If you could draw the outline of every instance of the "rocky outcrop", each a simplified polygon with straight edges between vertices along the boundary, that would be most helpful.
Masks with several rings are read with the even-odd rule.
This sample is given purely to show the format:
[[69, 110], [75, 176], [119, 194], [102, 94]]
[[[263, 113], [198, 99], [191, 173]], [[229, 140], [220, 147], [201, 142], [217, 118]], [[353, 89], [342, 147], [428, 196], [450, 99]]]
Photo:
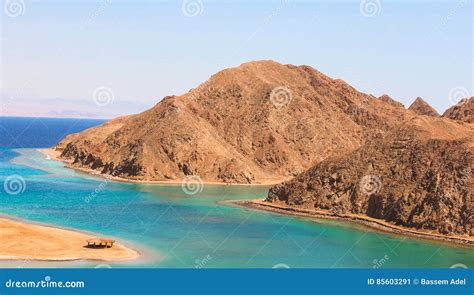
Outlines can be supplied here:
[[374, 137], [383, 134], [400, 122], [415, 116], [395, 103], [381, 100], [360, 92], [341, 80], [334, 80], [308, 66], [283, 65], [272, 61], [257, 61], [221, 71], [200, 86], [183, 95], [166, 97], [149, 110], [139, 114], [111, 121], [98, 127], [66, 137], [57, 147], [62, 151], [61, 157], [70, 160], [73, 166], [90, 169], [105, 174], [116, 174], [121, 177], [134, 180], [179, 180], [189, 175], [198, 175], [202, 180], [232, 183], [256, 183], [281, 181], [292, 177], [330, 156], [353, 151]]
[[426, 117], [419, 117], [408, 121], [395, 128], [383, 136], [379, 136], [362, 147], [343, 156], [337, 156], [326, 159], [290, 181], [274, 186], [270, 190], [266, 201], [298, 208], [322, 209], [338, 214], [350, 213], [361, 214], [390, 222], [397, 225], [445, 234], [474, 235], [474, 203], [472, 174], [474, 170], [473, 155], [473, 145], [474, 131], [472, 126], [464, 126], [448, 120]]
[[56, 148], [61, 151], [61, 157], [75, 167], [133, 180], [181, 180], [188, 176], [199, 176], [202, 180], [229, 183], [257, 183], [286, 181], [271, 188], [266, 201], [296, 208], [326, 210], [335, 214], [361, 214], [403, 226], [443, 234], [473, 235], [473, 124], [473, 98], [462, 102], [446, 111], [442, 118], [419, 97], [408, 110], [387, 95], [378, 98], [359, 92], [342, 80], [330, 78], [308, 66], [283, 65], [272, 61], [259, 61], [220, 71], [198, 87], [183, 95], [166, 97], [149, 110], [139, 114], [115, 119], [97, 127], [67, 136]]
[[388, 95], [386, 94], [383, 95], [378, 98], [378, 99], [382, 101], [386, 102], [396, 107], [403, 108], [405, 108], [405, 106], [401, 103], [395, 100]]
[[466, 98], [458, 102], [458, 103], [447, 110], [444, 112], [443, 116], [451, 119], [460, 121], [468, 123], [474, 123], [474, 97], [472, 97], [468, 99]]
[[420, 115], [424, 115], [429, 116], [438, 117], [440, 116], [437, 111], [433, 108], [425, 101], [420, 97], [417, 97], [415, 101], [412, 103], [408, 109]]

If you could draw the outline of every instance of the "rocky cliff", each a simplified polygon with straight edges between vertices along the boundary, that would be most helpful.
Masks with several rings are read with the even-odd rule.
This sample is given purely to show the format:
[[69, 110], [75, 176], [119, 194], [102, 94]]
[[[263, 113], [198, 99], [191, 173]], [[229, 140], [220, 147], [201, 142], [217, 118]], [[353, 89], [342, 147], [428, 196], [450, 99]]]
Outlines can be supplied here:
[[460, 121], [468, 123], [474, 123], [474, 97], [470, 97], [472, 98], [466, 98], [458, 102], [458, 103], [447, 110], [444, 112], [443, 116], [451, 119]]
[[179, 180], [189, 175], [198, 175], [202, 180], [232, 183], [256, 183], [281, 181], [292, 177], [331, 156], [352, 151], [414, 115], [392, 101], [386, 101], [360, 92], [341, 80], [330, 78], [308, 66], [283, 65], [272, 61], [257, 61], [221, 71], [199, 86], [182, 95], [166, 97], [149, 110], [140, 114], [114, 120], [103, 125], [65, 138], [57, 147], [62, 153], [61, 157], [70, 160], [73, 166], [90, 169], [105, 174], [111, 174], [133, 180]]
[[444, 234], [474, 235], [474, 205], [472, 171], [474, 170], [473, 151], [474, 126], [457, 124], [456, 122], [444, 119], [427, 117], [417, 117], [401, 124], [386, 134], [345, 155], [328, 158], [288, 182], [274, 186], [270, 190], [266, 201], [298, 208], [321, 209], [338, 214], [350, 213], [363, 215], [391, 222], [397, 225]]
[[419, 97], [407, 111], [403, 105], [386, 95], [379, 98], [358, 91], [340, 79], [333, 79], [308, 66], [283, 65], [272, 61], [257, 61], [221, 71], [199, 86], [182, 95], [166, 97], [149, 110], [140, 114], [114, 119], [100, 126], [67, 136], [56, 148], [72, 166], [132, 180], [181, 180], [190, 175], [198, 176], [204, 181], [231, 183], [258, 183], [286, 181], [270, 188], [266, 202], [298, 208], [325, 210], [338, 214], [352, 213], [364, 215], [407, 227], [444, 234], [473, 235], [473, 126], [473, 98], [463, 101], [446, 111], [442, 118], [425, 102]]

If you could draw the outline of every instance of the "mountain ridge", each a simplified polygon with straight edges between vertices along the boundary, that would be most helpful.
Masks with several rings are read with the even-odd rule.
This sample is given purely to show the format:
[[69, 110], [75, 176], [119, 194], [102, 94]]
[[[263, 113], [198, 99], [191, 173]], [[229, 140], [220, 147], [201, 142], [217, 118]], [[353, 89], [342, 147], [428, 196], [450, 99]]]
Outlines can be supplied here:
[[[121, 119], [120, 127], [114, 120], [109, 124], [119, 128], [110, 131], [101, 141], [94, 140], [93, 131], [71, 136], [61, 142], [57, 148], [62, 151], [62, 158], [72, 160], [72, 166], [92, 169], [104, 174], [110, 174], [118, 168], [120, 176], [134, 180], [161, 181], [182, 179], [189, 175], [199, 175], [204, 181], [234, 183], [261, 183], [288, 179], [308, 168], [313, 164], [331, 155], [356, 148], [376, 134], [384, 132], [412, 115], [395, 105], [379, 100], [358, 91], [340, 79], [332, 79], [308, 66], [282, 65], [272, 61], [248, 62], [234, 68], [226, 69], [215, 74], [198, 87], [183, 95], [166, 97], [152, 108], [142, 113]], [[105, 130], [100, 126], [96, 130]]]
[[284, 205], [294, 208], [325, 210], [332, 214], [357, 214], [422, 231], [470, 236], [474, 235], [474, 204], [472, 175], [473, 170], [474, 126], [469, 123], [472, 115], [472, 98], [449, 109], [441, 117], [420, 97], [408, 109], [386, 94], [378, 98], [361, 92], [340, 79], [333, 79], [308, 66], [283, 65], [272, 61], [256, 61], [220, 71], [199, 86], [182, 95], [166, 97], [150, 109], [142, 113], [115, 119], [77, 134], [69, 135], [55, 147], [70, 167], [133, 181], [155, 181], [186, 182], [188, 177], [207, 182], [253, 184], [280, 183], [271, 187], [265, 201], [269, 204]]
[[470, 236], [474, 236], [474, 184], [472, 180], [472, 172], [474, 168], [474, 126], [461, 124], [448, 120], [423, 116], [414, 118], [396, 127], [383, 136], [346, 155], [326, 159], [289, 181], [273, 186], [270, 190], [266, 201], [270, 203], [281, 204], [296, 208], [322, 209], [335, 214], [360, 214], [423, 231]]
[[469, 97], [471, 98], [465, 98], [461, 100], [455, 105], [454, 105], [448, 109], [443, 113], [443, 117], [449, 118], [455, 120], [467, 123], [474, 123], [474, 97]]
[[416, 113], [420, 115], [425, 115], [429, 116], [438, 117], [440, 116], [437, 111], [433, 108], [424, 100], [420, 97], [417, 97], [413, 103], [409, 106], [408, 110], [414, 111]]

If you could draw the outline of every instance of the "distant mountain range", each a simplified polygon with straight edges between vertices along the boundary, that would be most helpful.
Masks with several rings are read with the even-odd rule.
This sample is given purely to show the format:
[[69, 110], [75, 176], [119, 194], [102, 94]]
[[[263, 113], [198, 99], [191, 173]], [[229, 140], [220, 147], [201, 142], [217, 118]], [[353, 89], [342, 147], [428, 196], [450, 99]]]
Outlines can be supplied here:
[[443, 233], [474, 235], [472, 187], [474, 125], [473, 120], [473, 98], [464, 100], [441, 116], [420, 97], [408, 109], [387, 95], [378, 98], [358, 91], [342, 80], [330, 78], [308, 66], [283, 65], [273, 61], [256, 61], [221, 71], [196, 88], [183, 95], [166, 97], [152, 108], [140, 114], [117, 118], [97, 127], [66, 137], [56, 148], [71, 166], [138, 181], [179, 181], [188, 176], [199, 176], [203, 181], [229, 183], [274, 183], [286, 181], [270, 189], [267, 201], [297, 208], [315, 208], [341, 213], [363, 214], [404, 226]]
[[105, 98], [109, 101], [98, 102], [94, 101], [94, 96], [88, 99], [54, 98], [28, 97], [6, 97], [0, 98], [2, 102], [2, 108], [0, 108], [0, 115], [5, 116], [38, 117], [61, 118], [78, 118], [101, 119], [112, 118], [129, 113], [137, 113], [147, 109], [151, 106], [137, 101], [131, 102], [120, 100], [114, 100], [113, 95]]

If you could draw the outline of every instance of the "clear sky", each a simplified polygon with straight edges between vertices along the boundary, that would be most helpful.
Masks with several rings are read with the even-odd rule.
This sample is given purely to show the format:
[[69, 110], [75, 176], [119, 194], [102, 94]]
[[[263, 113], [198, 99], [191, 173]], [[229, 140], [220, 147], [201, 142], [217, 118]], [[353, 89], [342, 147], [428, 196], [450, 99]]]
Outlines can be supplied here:
[[440, 112], [453, 104], [460, 94], [473, 95], [473, 0], [431, 1], [388, 1], [384, 0], [340, 1], [210, 1], [206, 0], [170, 1], [50, 1], [2, 0], [1, 29], [1, 114], [64, 117], [97, 117], [108, 118], [123, 114], [139, 112], [155, 104], [166, 95], [181, 94], [195, 87], [217, 71], [252, 60], [271, 59], [284, 63], [309, 65], [334, 78], [341, 78], [361, 91], [379, 96], [386, 93], [408, 106], [417, 96], [421, 96]]

